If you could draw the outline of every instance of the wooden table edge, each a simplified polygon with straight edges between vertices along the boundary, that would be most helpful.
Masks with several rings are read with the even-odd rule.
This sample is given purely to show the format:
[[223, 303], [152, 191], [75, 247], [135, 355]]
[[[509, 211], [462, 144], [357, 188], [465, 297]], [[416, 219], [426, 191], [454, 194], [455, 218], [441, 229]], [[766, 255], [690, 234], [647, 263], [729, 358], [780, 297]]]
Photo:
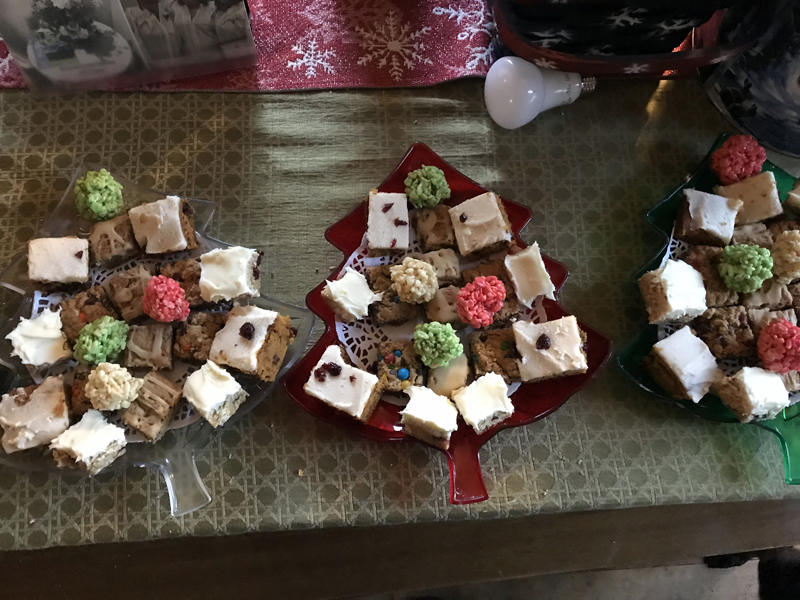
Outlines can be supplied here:
[[546, 574], [592, 570], [634, 568], [697, 563], [705, 556], [800, 544], [800, 502], [793, 500], [767, 500], [761, 501], [676, 505], [526, 516], [515, 518], [360, 527], [344, 527], [212, 537], [196, 537], [0, 552], [3, 597], [50, 598], [56, 589], [60, 597], [87, 600], [115, 598], [178, 598], [185, 600], [209, 598], [316, 600], [425, 589]]

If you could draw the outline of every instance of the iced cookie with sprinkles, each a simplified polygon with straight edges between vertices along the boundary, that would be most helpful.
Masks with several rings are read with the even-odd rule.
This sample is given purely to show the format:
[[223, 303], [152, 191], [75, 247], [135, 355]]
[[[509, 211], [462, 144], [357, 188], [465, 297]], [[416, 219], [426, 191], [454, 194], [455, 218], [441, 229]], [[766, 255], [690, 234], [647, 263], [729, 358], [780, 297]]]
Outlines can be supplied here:
[[403, 253], [407, 252], [409, 248], [409, 215], [406, 195], [402, 193], [389, 193], [370, 190], [368, 201], [368, 223], [366, 235], [368, 247], [372, 255], [381, 255]]
[[138, 431], [151, 442], [158, 440], [167, 430], [172, 421], [182, 394], [182, 388], [160, 375], [151, 371], [145, 376], [141, 387], [136, 398], [122, 414], [121, 418], [122, 422]]
[[60, 238], [37, 238], [29, 240], [27, 249], [28, 269], [28, 280], [46, 283], [83, 283], [89, 280], [89, 245], [87, 240], [74, 237], [62, 237]]
[[368, 315], [370, 306], [382, 299], [383, 294], [372, 292], [365, 276], [349, 267], [346, 267], [344, 275], [335, 280], [328, 281], [322, 292], [322, 297], [330, 307], [343, 322], [352, 322], [363, 319]]
[[448, 248], [456, 248], [455, 234], [449, 212], [449, 207], [441, 204], [433, 208], [419, 209], [415, 213], [415, 223], [417, 238], [423, 250], [427, 252]]
[[401, 301], [399, 296], [392, 287], [391, 273], [390, 271], [391, 265], [381, 265], [366, 268], [366, 277], [371, 289], [377, 294], [381, 294], [380, 300], [371, 304], [369, 308], [370, 315], [377, 326], [394, 325], [400, 325], [417, 318], [417, 305]]
[[414, 343], [407, 341], [387, 341], [380, 343], [378, 347], [379, 353], [377, 368], [377, 376], [386, 381], [384, 391], [398, 393], [412, 385], [424, 385], [424, 380], [422, 364], [414, 348]]
[[263, 257], [263, 252], [248, 248], [237, 246], [221, 249], [215, 249], [200, 256], [201, 273], [199, 282], [201, 298], [207, 302], [217, 302], [239, 298], [256, 297], [260, 296], [260, 284], [261, 272], [260, 267]]
[[437, 394], [428, 387], [410, 386], [405, 391], [409, 398], [408, 404], [401, 413], [401, 424], [405, 433], [424, 442], [444, 450], [448, 449], [451, 436], [458, 426], [457, 420], [458, 411], [453, 403], [446, 397]]
[[125, 367], [132, 368], [147, 367], [155, 370], [168, 369], [173, 369], [173, 356], [172, 351], [174, 331], [170, 324], [147, 324], [139, 326], [133, 325], [129, 329], [124, 358]]
[[367, 424], [379, 401], [383, 387], [378, 376], [350, 365], [345, 358], [344, 350], [336, 344], [326, 348], [319, 360], [312, 370], [304, 388], [305, 393], [320, 400], [329, 406], [345, 413]]
[[224, 315], [220, 313], [197, 312], [190, 314], [186, 322], [179, 324], [175, 332], [175, 340], [173, 346], [173, 353], [176, 358], [191, 361], [205, 362], [208, 358], [213, 340], [217, 333], [222, 327], [224, 323]]
[[126, 213], [109, 220], [96, 223], [91, 227], [88, 240], [93, 264], [98, 264], [114, 258], [124, 258], [136, 255], [140, 251], [135, 239], [129, 217]]
[[504, 249], [512, 243], [512, 236], [510, 224], [501, 200], [492, 192], [488, 192], [465, 201], [449, 210], [452, 225], [454, 230], [459, 251], [463, 256], [467, 256], [478, 253], [487, 254]]
[[2, 396], [0, 403], [0, 426], [3, 430], [2, 446], [7, 454], [47, 444], [69, 427], [69, 421], [63, 376], [53, 376], [47, 378], [39, 385], [13, 389]]
[[86, 412], [78, 423], [70, 427], [53, 440], [50, 445], [55, 460], [58, 467], [85, 471], [94, 476], [124, 453], [127, 442], [122, 428], [107, 422], [100, 412], [93, 409]]
[[148, 254], [158, 254], [195, 249], [197, 245], [194, 226], [194, 210], [189, 202], [176, 196], [167, 196], [166, 198], [155, 202], [145, 203], [133, 208], [128, 212], [136, 241]]
[[71, 356], [71, 352], [65, 335], [62, 330], [61, 309], [54, 311], [46, 310], [32, 319], [20, 318], [19, 324], [5, 337], [11, 342], [12, 348], [11, 356], [19, 357], [23, 364], [37, 366], [52, 365]]
[[120, 315], [116, 311], [113, 304], [102, 286], [98, 285], [81, 292], [72, 297], [62, 301], [59, 305], [63, 330], [70, 343], [74, 343], [85, 325], [92, 323], [103, 317], [109, 317], [113, 319], [118, 319]]
[[191, 405], [215, 428], [224, 425], [246, 399], [248, 395], [232, 375], [211, 361], [207, 361], [201, 368], [193, 372], [187, 379], [184, 385], [183, 394]]

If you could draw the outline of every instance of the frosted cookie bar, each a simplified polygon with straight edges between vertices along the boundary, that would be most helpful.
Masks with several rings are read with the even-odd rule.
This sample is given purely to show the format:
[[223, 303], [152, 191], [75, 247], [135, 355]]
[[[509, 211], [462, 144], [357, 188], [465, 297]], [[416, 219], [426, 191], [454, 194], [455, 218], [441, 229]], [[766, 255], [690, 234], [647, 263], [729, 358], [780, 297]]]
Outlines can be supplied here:
[[12, 343], [11, 356], [18, 356], [23, 364], [35, 366], [51, 365], [72, 355], [65, 335], [62, 330], [61, 309], [55, 311], [45, 310], [37, 316], [31, 319], [20, 318], [19, 324], [5, 337]]
[[78, 423], [70, 427], [53, 440], [50, 445], [56, 464], [60, 467], [87, 471], [94, 476], [123, 454], [127, 443], [123, 429], [115, 425], [108, 423], [99, 411], [93, 409], [86, 412]]
[[376, 375], [349, 365], [344, 358], [344, 350], [336, 345], [331, 345], [325, 350], [317, 363], [304, 387], [305, 392], [328, 405], [349, 415], [364, 423], [368, 422], [380, 398], [382, 388]]
[[699, 402], [715, 382], [722, 378], [722, 372], [718, 367], [714, 357], [706, 344], [692, 333], [691, 329], [687, 326], [660, 341], [653, 346], [649, 355], [644, 358], [643, 363], [650, 374], [661, 387], [671, 396]]
[[260, 295], [260, 266], [263, 256], [263, 252], [237, 246], [213, 250], [201, 256], [200, 261], [201, 272], [199, 281], [200, 293], [203, 300], [207, 302], [215, 302], [243, 297], [256, 297]]
[[188, 377], [183, 388], [183, 394], [191, 405], [215, 428], [224, 425], [246, 399], [248, 395], [234, 377], [211, 361], [207, 361], [204, 365]]
[[437, 394], [427, 387], [411, 386], [404, 391], [409, 397], [408, 403], [401, 413], [401, 423], [404, 432], [424, 442], [444, 450], [448, 450], [451, 436], [458, 426], [457, 422], [458, 412], [455, 406], [448, 398]]
[[459, 252], [465, 256], [478, 252], [488, 254], [506, 247], [511, 243], [512, 239], [511, 227], [501, 201], [494, 193], [489, 192], [477, 196], [449, 209], [449, 213], [455, 234]]
[[772, 418], [790, 404], [787, 390], [781, 375], [756, 367], [744, 367], [734, 375], [721, 379], [715, 384], [714, 389], [724, 404], [733, 411], [741, 422]]
[[407, 204], [407, 196], [403, 193], [388, 193], [371, 190], [369, 194], [368, 203], [367, 245], [372, 254], [381, 255], [407, 252], [409, 248], [409, 216]]
[[347, 267], [343, 276], [336, 280], [327, 282], [321, 294], [328, 305], [343, 322], [351, 322], [363, 319], [368, 315], [370, 305], [381, 300], [383, 293], [374, 293], [370, 288], [365, 276], [349, 267]]
[[743, 206], [739, 209], [736, 219], [736, 225], [753, 223], [774, 217], [783, 213], [783, 209], [778, 192], [776, 181], [773, 172], [765, 171], [761, 173], [728, 186], [718, 186], [714, 188], [715, 193], [728, 198], [742, 200]]
[[32, 281], [51, 283], [82, 283], [88, 281], [89, 275], [89, 245], [87, 240], [74, 237], [63, 237], [59, 238], [38, 238], [29, 240], [27, 249], [28, 267], [28, 278]]
[[276, 312], [262, 309], [254, 306], [239, 306], [232, 309], [223, 328], [216, 334], [208, 358], [219, 365], [228, 365], [245, 373], [255, 375], [265, 381], [273, 381], [279, 371], [289, 345], [293, 342], [297, 331], [292, 327], [290, 318], [280, 315]]
[[639, 287], [648, 312], [649, 320], [651, 324], [677, 320], [686, 320], [701, 315], [706, 309], [706, 290], [701, 274], [690, 265], [682, 261], [668, 260], [662, 267], [644, 274], [638, 281]]
[[539, 324], [528, 321], [514, 323], [513, 328], [516, 349], [520, 356], [518, 360], [521, 381], [530, 382], [585, 373], [588, 367], [583, 345], [586, 339], [574, 316], [569, 316]]
[[737, 214], [744, 204], [737, 198], [730, 198], [708, 193], [693, 189], [684, 189], [684, 197], [675, 226], [675, 237], [688, 243], [701, 245], [720, 246], [728, 245], [731, 241]]
[[112, 258], [120, 258], [132, 256], [140, 251], [134, 235], [129, 216], [124, 214], [108, 220], [97, 222], [91, 227], [88, 240], [90, 246], [92, 262], [96, 264], [104, 262]]
[[482, 433], [491, 427], [505, 420], [513, 414], [514, 408], [508, 395], [508, 387], [502, 377], [496, 373], [487, 373], [453, 394], [453, 399], [459, 412], [467, 424], [471, 426], [476, 433]]
[[136, 241], [148, 254], [159, 254], [193, 249], [197, 247], [194, 225], [194, 211], [189, 202], [176, 196], [169, 196], [164, 199], [154, 202], [142, 204], [129, 210], [129, 216]]
[[163, 435], [172, 421], [182, 393], [181, 388], [171, 381], [156, 373], [151, 371], [144, 377], [143, 384], [138, 393], [137, 397], [123, 413], [121, 417], [122, 422], [138, 431], [150, 441], [155, 441]]
[[3, 430], [2, 445], [7, 454], [48, 444], [69, 427], [69, 420], [63, 376], [52, 376], [45, 379], [40, 385], [14, 389], [3, 395], [0, 405], [0, 426]]
[[555, 287], [547, 271], [542, 259], [538, 243], [534, 242], [531, 246], [515, 254], [506, 256], [504, 260], [505, 267], [512, 282], [519, 302], [530, 309], [534, 301], [539, 296], [544, 296], [554, 301]]

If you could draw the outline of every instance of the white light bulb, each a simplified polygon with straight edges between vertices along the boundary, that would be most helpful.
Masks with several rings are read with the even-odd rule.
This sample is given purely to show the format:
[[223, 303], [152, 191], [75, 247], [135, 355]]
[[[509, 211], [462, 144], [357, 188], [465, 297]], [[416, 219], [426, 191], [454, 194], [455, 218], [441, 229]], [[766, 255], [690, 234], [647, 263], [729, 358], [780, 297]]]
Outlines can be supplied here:
[[531, 121], [542, 112], [554, 107], [569, 104], [575, 101], [582, 91], [592, 91], [596, 83], [594, 78], [583, 78], [578, 74], [540, 68], [518, 57], [503, 57], [494, 63], [487, 74], [484, 91], [485, 101], [490, 116], [500, 126], [507, 129], [516, 129]]

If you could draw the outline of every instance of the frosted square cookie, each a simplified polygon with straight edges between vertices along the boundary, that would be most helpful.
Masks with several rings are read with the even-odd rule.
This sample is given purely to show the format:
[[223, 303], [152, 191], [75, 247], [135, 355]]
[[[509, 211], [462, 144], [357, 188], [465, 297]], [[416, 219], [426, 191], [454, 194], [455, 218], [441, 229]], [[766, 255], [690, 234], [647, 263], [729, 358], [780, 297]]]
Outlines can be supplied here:
[[89, 280], [89, 244], [87, 240], [74, 237], [62, 237], [60, 238], [37, 238], [29, 240], [27, 249], [28, 267], [28, 278], [32, 281], [36, 281], [48, 283], [82, 283]]
[[363, 319], [368, 315], [370, 305], [381, 300], [383, 293], [374, 293], [370, 288], [365, 276], [349, 267], [347, 267], [343, 276], [336, 280], [327, 282], [321, 294], [328, 305], [343, 322], [351, 322]]
[[408, 252], [409, 247], [409, 214], [407, 204], [407, 196], [403, 193], [388, 193], [371, 190], [369, 194], [368, 209], [367, 243], [369, 249], [373, 255], [382, 255]]
[[53, 440], [50, 445], [57, 467], [83, 470], [94, 476], [124, 453], [127, 442], [122, 428], [107, 422], [100, 411], [92, 409], [86, 412], [78, 423], [70, 427]]
[[638, 281], [639, 287], [648, 312], [650, 324], [679, 320], [686, 320], [701, 315], [706, 309], [706, 290], [701, 274], [690, 265], [682, 261], [668, 260], [662, 267], [644, 274]]
[[61, 310], [52, 311], [45, 309], [42, 313], [31, 319], [20, 318], [19, 324], [5, 337], [12, 343], [11, 356], [18, 356], [23, 364], [37, 366], [52, 365], [59, 361], [71, 357], [71, 351], [64, 333], [62, 329]]
[[201, 368], [191, 374], [187, 379], [184, 386], [183, 393], [189, 403], [215, 428], [224, 425], [246, 399], [248, 395], [234, 377], [211, 361], [207, 361]]
[[724, 376], [715, 359], [708, 347], [702, 340], [693, 334], [690, 328], [686, 326], [655, 344], [643, 362], [649, 373], [666, 392], [675, 398], [692, 400], [696, 404], [707, 394], [713, 384]]
[[201, 275], [199, 280], [200, 294], [203, 300], [207, 302], [215, 302], [243, 297], [258, 297], [260, 293], [260, 266], [264, 253], [248, 248], [235, 246], [223, 249], [215, 249], [200, 256]]
[[517, 300], [530, 309], [536, 297], [541, 296], [554, 300], [555, 287], [547, 271], [542, 259], [538, 243], [534, 242], [531, 246], [515, 254], [506, 256], [504, 262], [507, 271], [516, 291]]
[[169, 196], [159, 201], [142, 204], [129, 210], [129, 216], [136, 241], [148, 254], [159, 254], [193, 249], [197, 247], [194, 225], [194, 211], [189, 202], [176, 196]]
[[790, 404], [787, 390], [781, 375], [756, 367], [744, 367], [734, 375], [721, 379], [715, 384], [714, 389], [724, 404], [733, 411], [741, 422], [749, 422], [755, 420], [773, 418]]
[[344, 359], [344, 350], [337, 345], [330, 345], [323, 353], [320, 359], [313, 369], [309, 378], [304, 387], [305, 392], [328, 405], [349, 415], [364, 423], [368, 422], [380, 398], [382, 388], [376, 375], [349, 365]]
[[63, 376], [52, 376], [47, 378], [39, 385], [13, 389], [3, 396], [0, 402], [0, 426], [3, 430], [2, 445], [7, 454], [48, 444], [69, 427], [69, 420]]
[[737, 214], [744, 204], [737, 198], [730, 198], [708, 193], [693, 189], [684, 189], [684, 197], [675, 226], [675, 237], [688, 243], [701, 245], [720, 246], [728, 245], [731, 241]]
[[401, 424], [405, 433], [433, 446], [446, 450], [448, 449], [451, 436], [458, 426], [457, 422], [458, 412], [455, 406], [448, 398], [437, 394], [427, 387], [411, 386], [404, 391], [410, 399], [401, 414]]
[[738, 212], [736, 219], [736, 225], [752, 223], [765, 220], [783, 214], [783, 209], [778, 192], [776, 181], [773, 172], [765, 171], [761, 173], [728, 186], [715, 186], [715, 193], [728, 198], [741, 200], [743, 205]]
[[512, 242], [511, 228], [501, 200], [492, 192], [488, 192], [465, 201], [458, 205], [449, 209], [449, 213], [455, 234], [459, 252], [465, 256], [478, 252], [488, 254], [506, 247]]
[[502, 377], [496, 373], [487, 373], [453, 394], [453, 399], [459, 412], [467, 424], [471, 426], [476, 433], [482, 433], [491, 427], [505, 420], [513, 414], [514, 408], [508, 395], [508, 387]]
[[529, 382], [585, 373], [589, 369], [583, 345], [585, 341], [585, 334], [580, 328], [574, 316], [567, 316], [556, 320], [539, 323], [528, 321], [516, 322], [512, 327], [516, 344], [516, 350], [520, 356], [518, 360], [519, 372], [522, 381]]

